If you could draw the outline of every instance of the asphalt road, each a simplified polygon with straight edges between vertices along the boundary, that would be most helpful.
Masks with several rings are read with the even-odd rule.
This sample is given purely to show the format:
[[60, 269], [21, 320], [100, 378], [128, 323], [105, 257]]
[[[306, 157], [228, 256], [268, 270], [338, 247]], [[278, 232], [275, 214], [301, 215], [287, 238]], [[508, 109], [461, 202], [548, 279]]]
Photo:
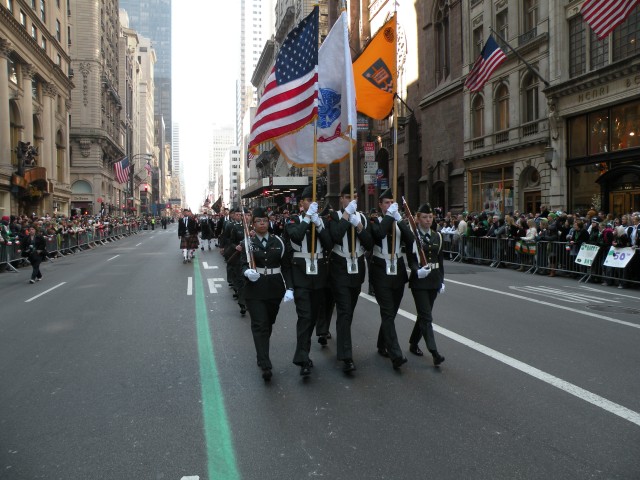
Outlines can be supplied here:
[[347, 377], [335, 359], [335, 336], [324, 349], [312, 342], [313, 375], [305, 382], [292, 362], [295, 344], [295, 312], [293, 304], [282, 304], [270, 346], [275, 377], [265, 385], [256, 364], [248, 314], [242, 317], [226, 284], [225, 265], [217, 250], [198, 252], [196, 263], [182, 264], [175, 224], [167, 230], [149, 231], [42, 265], [43, 281], [29, 286], [29, 269], [0, 274], [0, 479], [165, 479], [414, 479], [640, 479], [640, 292], [467, 264], [445, 264], [447, 292], [436, 299], [437, 345], [447, 361], [436, 369], [429, 358], [412, 356], [407, 350], [415, 309], [408, 289], [395, 325], [410, 362], [397, 372], [375, 350], [380, 314], [374, 299], [363, 293], [359, 301], [353, 326], [355, 373]]

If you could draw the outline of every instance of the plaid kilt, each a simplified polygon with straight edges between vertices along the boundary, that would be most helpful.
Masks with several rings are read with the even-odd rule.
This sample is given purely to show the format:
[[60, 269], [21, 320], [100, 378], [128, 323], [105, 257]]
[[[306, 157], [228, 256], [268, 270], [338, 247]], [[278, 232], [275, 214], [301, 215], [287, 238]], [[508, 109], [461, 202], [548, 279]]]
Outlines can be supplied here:
[[188, 234], [181, 237], [180, 245], [179, 249], [197, 249], [199, 246], [198, 234]]

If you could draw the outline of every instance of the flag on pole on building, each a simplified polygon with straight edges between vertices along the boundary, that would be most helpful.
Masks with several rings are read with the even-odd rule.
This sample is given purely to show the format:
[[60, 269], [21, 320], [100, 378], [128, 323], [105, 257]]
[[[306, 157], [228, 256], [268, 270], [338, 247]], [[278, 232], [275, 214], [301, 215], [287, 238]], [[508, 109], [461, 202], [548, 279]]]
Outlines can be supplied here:
[[122, 159], [114, 164], [115, 172], [116, 179], [118, 183], [122, 184], [123, 183], [127, 183], [129, 180], [130, 164], [129, 160], [127, 156]]
[[148, 175], [151, 175], [152, 169], [152, 167], [149, 160], [147, 160], [147, 162], [144, 167]]
[[298, 130], [314, 120], [317, 114], [317, 93], [318, 34], [319, 9], [317, 5], [286, 37], [275, 60], [275, 64], [268, 78], [264, 92], [260, 98], [255, 118], [252, 123], [248, 148], [253, 154], [257, 154], [257, 148], [262, 143], [270, 141]]
[[374, 36], [353, 64], [353, 71], [357, 104], [357, 111], [372, 118], [381, 120], [387, 117], [392, 111], [397, 82], [397, 23], [395, 14]]
[[600, 40], [607, 36], [630, 15], [633, 9], [640, 4], [640, 0], [586, 0], [582, 6], [580, 11], [584, 19], [593, 31], [594, 31]]
[[[317, 146], [317, 164], [327, 165], [348, 158], [350, 149], [356, 144], [357, 124], [356, 103], [351, 56], [349, 46], [347, 12], [343, 11], [319, 49], [318, 58], [318, 91]], [[314, 125], [309, 124], [296, 132], [276, 139], [275, 143], [279, 151], [288, 162], [300, 167], [313, 164]]]
[[507, 58], [506, 54], [499, 46], [493, 37], [490, 35], [481, 52], [468, 75], [464, 85], [472, 92], [477, 92], [481, 90], [494, 72]]

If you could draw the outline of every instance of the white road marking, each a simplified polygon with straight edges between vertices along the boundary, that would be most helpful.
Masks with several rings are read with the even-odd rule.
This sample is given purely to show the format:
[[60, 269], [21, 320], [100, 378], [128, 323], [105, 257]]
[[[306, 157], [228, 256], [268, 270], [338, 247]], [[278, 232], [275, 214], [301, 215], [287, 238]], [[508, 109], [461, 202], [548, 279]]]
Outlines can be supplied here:
[[627, 326], [638, 329], [640, 329], [640, 324], [636, 324], [592, 312], [586, 311], [552, 303], [529, 297], [481, 286], [448, 279], [447, 278], [446, 283], [451, 283], [482, 290], [519, 299], [525, 301], [536, 303], [538, 305], [543, 305], [580, 314], [586, 316], [597, 318], [602, 320]]
[[577, 293], [564, 291], [560, 289], [549, 288], [542, 286], [509, 286], [510, 289], [522, 292], [540, 295], [544, 295], [546, 297], [553, 297], [559, 301], [570, 303], [578, 303], [582, 304], [589, 303], [608, 303], [612, 302], [619, 303], [618, 301], [605, 298], [598, 298], [592, 294], [584, 293]]
[[209, 267], [208, 262], [203, 262], [203, 268], [206, 269], [218, 269], [219, 267], [214, 265], [210, 266]]
[[115, 255], [115, 256], [108, 259], [107, 262], [108, 262], [120, 256], [119, 254], [117, 255]]
[[27, 300], [25, 300], [25, 303], [28, 303], [38, 298], [65, 284], [67, 282], [61, 282], [61, 283], [37, 295]]
[[217, 288], [223, 287], [222, 286], [222, 284], [218, 284], [215, 282], [224, 282], [224, 278], [216, 278], [214, 279], [208, 279], [208, 282], [210, 293], [218, 293]]
[[141, 242], [135, 245], [136, 247], [141, 245], [143, 243]]
[[[621, 405], [617, 404], [589, 391], [561, 379], [481, 344], [433, 323], [434, 330], [442, 335], [520, 371], [568, 393], [639, 426], [640, 426], [640, 413], [636, 412]], [[416, 316], [400, 308], [398, 314], [414, 322], [416, 321]], [[375, 298], [362, 292], [360, 296], [372, 302], [377, 303]]]
[[183, 480], [199, 480], [200, 477], [198, 476], [184, 476], [180, 479]]
[[192, 277], [188, 277], [187, 290], [187, 295], [192, 295], [193, 293], [193, 279]]

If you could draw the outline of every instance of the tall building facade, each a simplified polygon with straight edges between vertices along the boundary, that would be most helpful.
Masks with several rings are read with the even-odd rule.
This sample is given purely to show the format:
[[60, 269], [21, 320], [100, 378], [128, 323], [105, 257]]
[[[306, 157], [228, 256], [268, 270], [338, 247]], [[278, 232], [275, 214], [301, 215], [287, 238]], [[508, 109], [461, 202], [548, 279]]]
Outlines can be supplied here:
[[125, 9], [128, 13], [131, 27], [146, 37], [150, 38], [152, 48], [156, 51], [157, 61], [155, 68], [155, 81], [156, 93], [154, 101], [155, 114], [163, 116], [165, 124], [165, 139], [173, 139], [171, 131], [172, 125], [172, 95], [171, 84], [172, 72], [171, 67], [172, 63], [171, 48], [172, 31], [171, 22], [171, 0], [119, 0], [120, 8]]
[[235, 144], [235, 132], [234, 127], [229, 125], [223, 126], [213, 125], [211, 132], [210, 154], [209, 161], [209, 182], [213, 182], [217, 178], [220, 173], [226, 174], [228, 172], [223, 172], [223, 161], [230, 148]]
[[[20, 214], [69, 213], [71, 198], [69, 163], [69, 116], [71, 105], [71, 92], [74, 87], [69, 46], [73, 43], [71, 16], [73, 5], [60, 2], [25, 2], [9, 1], [0, 3], [0, 212], [1, 216]], [[34, 155], [27, 147], [36, 147], [38, 155]]]

